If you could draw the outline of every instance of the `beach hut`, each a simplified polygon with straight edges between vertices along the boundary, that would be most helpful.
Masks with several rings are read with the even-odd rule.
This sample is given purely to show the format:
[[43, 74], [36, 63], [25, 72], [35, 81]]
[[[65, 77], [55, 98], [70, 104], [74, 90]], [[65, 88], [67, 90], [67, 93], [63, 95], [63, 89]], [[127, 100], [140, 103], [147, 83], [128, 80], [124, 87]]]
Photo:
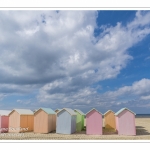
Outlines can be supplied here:
[[82, 131], [84, 128], [84, 119], [85, 115], [81, 110], [77, 109], [74, 110], [77, 115], [76, 120], [76, 131]]
[[94, 108], [93, 109], [89, 111], [86, 115], [86, 134], [101, 135], [102, 135], [103, 120], [102, 119], [102, 113], [101, 113]]
[[116, 120], [116, 129], [118, 133], [118, 135], [136, 135], [135, 119], [135, 116], [136, 114], [130, 110], [126, 108], [124, 108], [120, 109], [116, 114], [115, 112]]
[[26, 132], [33, 131], [34, 121], [34, 114], [31, 110], [27, 109], [13, 109], [9, 114], [9, 132]]
[[115, 114], [112, 110], [108, 110], [104, 115], [104, 125], [106, 129], [116, 129], [116, 125]]
[[56, 130], [56, 113], [50, 108], [41, 108], [37, 110], [34, 114], [34, 133], [48, 133], [52, 131]]
[[8, 116], [11, 111], [12, 110], [0, 110], [0, 133], [4, 132], [8, 132], [9, 118], [9, 116]]
[[57, 113], [62, 109], [56, 109], [55, 112]]
[[65, 134], [71, 134], [75, 132], [76, 130], [76, 114], [72, 109], [68, 108], [64, 108], [57, 113], [56, 126], [56, 133]]

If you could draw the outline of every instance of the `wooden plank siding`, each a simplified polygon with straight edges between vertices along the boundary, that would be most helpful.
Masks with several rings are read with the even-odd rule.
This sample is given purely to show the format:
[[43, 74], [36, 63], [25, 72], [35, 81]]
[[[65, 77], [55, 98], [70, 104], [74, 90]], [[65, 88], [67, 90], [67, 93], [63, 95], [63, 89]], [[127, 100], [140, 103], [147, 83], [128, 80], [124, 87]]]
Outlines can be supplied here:
[[34, 132], [37, 133], [48, 133], [49, 129], [48, 128], [48, 114], [43, 111], [44, 110], [39, 110], [34, 116]]
[[118, 135], [136, 135], [135, 119], [135, 115], [129, 111], [128, 110], [124, 110], [124, 111], [120, 113], [120, 114], [116, 116], [117, 129]]
[[11, 130], [11, 128], [20, 128], [20, 116], [18, 112], [14, 111], [13, 111], [9, 117], [9, 132], [19, 132], [19, 130]]
[[61, 111], [61, 112], [57, 114], [57, 120], [56, 133], [65, 134], [71, 134], [71, 115], [66, 111], [65, 110]]
[[104, 116], [104, 124], [105, 128], [110, 129], [116, 129], [116, 125], [115, 114], [114, 116], [115, 113], [111, 111], [107, 112]]
[[56, 130], [56, 114], [49, 114], [42, 109], [39, 109], [36, 113], [35, 111], [34, 118], [34, 132], [37, 133], [48, 133], [52, 131]]
[[80, 112], [75, 111], [77, 115], [76, 120], [76, 131], [82, 131], [84, 128], [84, 116], [79, 113]]
[[86, 134], [98, 135], [102, 135], [102, 128], [103, 124], [102, 115], [94, 109], [87, 114], [86, 115]]

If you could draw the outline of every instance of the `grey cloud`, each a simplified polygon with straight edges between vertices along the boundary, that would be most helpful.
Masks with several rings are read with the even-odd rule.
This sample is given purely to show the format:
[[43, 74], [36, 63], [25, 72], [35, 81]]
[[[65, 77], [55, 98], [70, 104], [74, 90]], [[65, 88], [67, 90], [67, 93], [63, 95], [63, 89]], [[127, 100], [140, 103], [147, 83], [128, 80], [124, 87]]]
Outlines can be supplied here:
[[[108, 92], [103, 95], [99, 95], [96, 91], [88, 87], [92, 84], [104, 80], [116, 77], [132, 58], [128, 53], [128, 49], [138, 42], [144, 39], [150, 33], [149, 24], [149, 11], [145, 14], [138, 12], [134, 20], [125, 26], [120, 23], [113, 27], [109, 26], [102, 32], [103, 36], [95, 37], [93, 33], [95, 28], [97, 27], [96, 23], [97, 11], [58, 11], [60, 12], [52, 11], [0, 11], [0, 17], [2, 20], [0, 24], [0, 29], [1, 33], [0, 38], [2, 41], [0, 44], [1, 53], [0, 58], [0, 84], [10, 84], [10, 87], [3, 88], [2, 92], [12, 93], [16, 92], [19, 93], [28, 91], [25, 85], [29, 85], [30, 90], [39, 89], [40, 91], [37, 96], [38, 100], [44, 103], [56, 103], [60, 100], [60, 103], [66, 103], [83, 104], [85, 102], [89, 102], [86, 104], [101, 105], [103, 104], [98, 101], [105, 103], [105, 98], [110, 97], [115, 100], [117, 96], [117, 92]], [[118, 90], [120, 93], [127, 92], [126, 88]], [[142, 21], [144, 19], [143, 28], [138, 28]], [[12, 88], [11, 84], [16, 86], [17, 88]], [[82, 99], [84, 99], [83, 103], [81, 103]], [[44, 18], [44, 23], [42, 22]]]

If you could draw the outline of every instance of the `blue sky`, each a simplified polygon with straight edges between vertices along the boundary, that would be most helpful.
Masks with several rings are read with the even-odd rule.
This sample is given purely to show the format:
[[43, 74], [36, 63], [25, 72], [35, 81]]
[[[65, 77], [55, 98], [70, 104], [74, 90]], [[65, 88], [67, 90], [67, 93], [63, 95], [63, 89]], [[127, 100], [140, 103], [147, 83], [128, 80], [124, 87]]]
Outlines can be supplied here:
[[130, 11], [107, 10], [99, 11], [95, 10], [83, 11], [63, 11], [65, 10], [55, 11], [50, 10], [48, 11], [1, 11], [0, 12], [0, 73], [0, 109], [28, 108], [33, 110], [42, 107], [49, 107], [53, 109], [68, 107], [74, 109], [80, 109], [85, 113], [94, 107], [103, 113], [110, 109], [116, 112], [121, 108], [126, 107], [139, 114], [144, 113], [150, 113], [150, 29], [150, 11]]

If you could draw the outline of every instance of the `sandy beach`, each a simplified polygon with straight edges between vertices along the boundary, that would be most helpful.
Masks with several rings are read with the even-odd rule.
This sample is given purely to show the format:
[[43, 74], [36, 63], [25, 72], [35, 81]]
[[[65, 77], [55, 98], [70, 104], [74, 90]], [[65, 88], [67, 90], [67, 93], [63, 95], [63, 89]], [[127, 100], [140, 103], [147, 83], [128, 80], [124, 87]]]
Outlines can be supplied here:
[[39, 134], [31, 132], [21, 133], [1, 133], [0, 136], [0, 140], [150, 140], [150, 118], [136, 118], [136, 136], [121, 136], [117, 135], [114, 131], [111, 130], [107, 130], [103, 128], [103, 135], [86, 135], [86, 131], [78, 132], [75, 133], [70, 135], [56, 134], [55, 131], [51, 133], [47, 134]]

